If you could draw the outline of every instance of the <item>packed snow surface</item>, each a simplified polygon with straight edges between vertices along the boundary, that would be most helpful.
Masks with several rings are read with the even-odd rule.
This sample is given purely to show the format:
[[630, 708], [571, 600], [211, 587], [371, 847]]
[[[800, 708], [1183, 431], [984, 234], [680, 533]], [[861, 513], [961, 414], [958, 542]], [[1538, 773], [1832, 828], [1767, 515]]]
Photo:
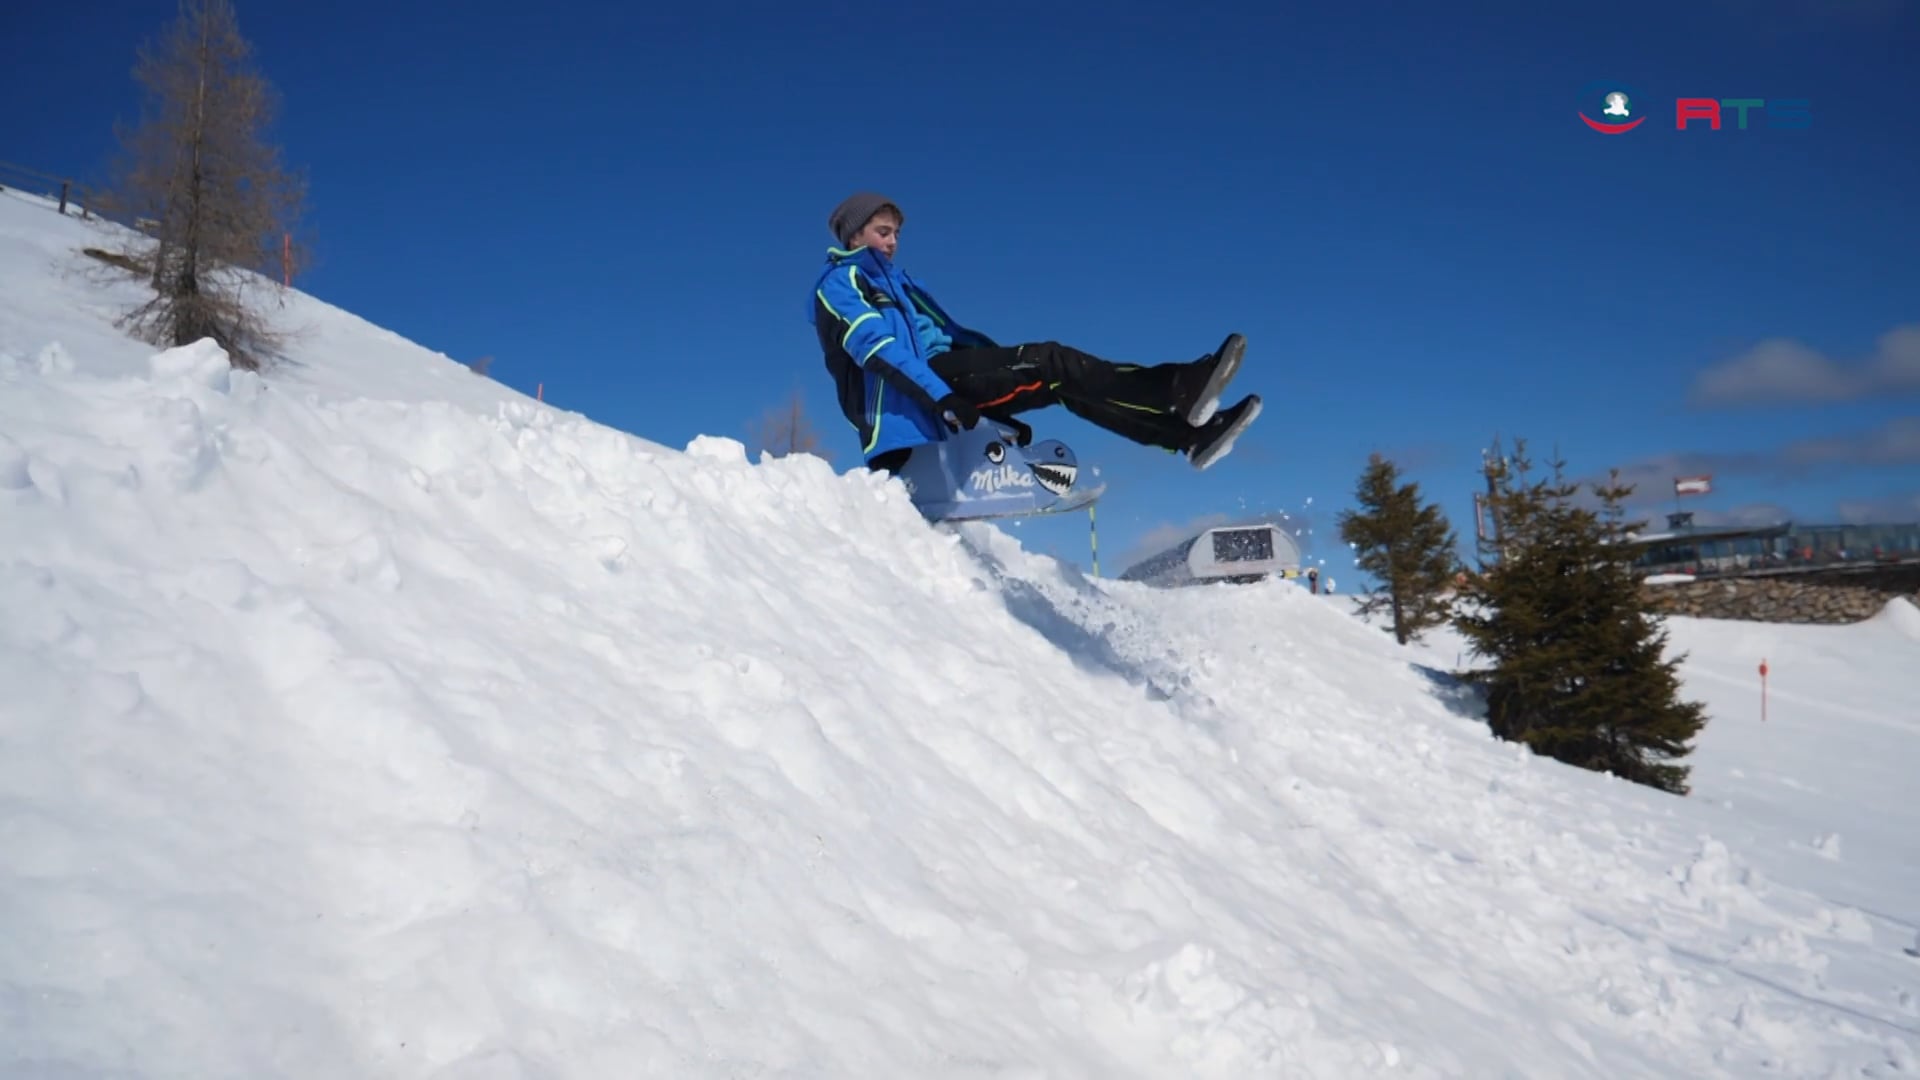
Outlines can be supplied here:
[[[0, 1075], [47, 1077], [1595, 1077], [1890, 1077], [1920, 1072], [1920, 851], [1910, 795], [1920, 727], [1910, 690], [1920, 619], [1904, 601], [1865, 625], [1820, 629], [1672, 620], [1691, 692], [1713, 706], [1690, 798], [1678, 798], [1558, 764], [1493, 739], [1443, 673], [1460, 659], [1449, 637], [1404, 649], [1334, 599], [1285, 583], [1166, 591], [1081, 576], [990, 528], [930, 529], [895, 484], [804, 456], [755, 464], [723, 437], [668, 449], [537, 402], [314, 298], [291, 291], [272, 310], [296, 334], [282, 363], [248, 374], [207, 343], [160, 351], [113, 329], [140, 287], [77, 253], [103, 232], [13, 194], [0, 199], [0, 929]], [[1768, 720], [1758, 718], [1760, 658], [1772, 664]]]

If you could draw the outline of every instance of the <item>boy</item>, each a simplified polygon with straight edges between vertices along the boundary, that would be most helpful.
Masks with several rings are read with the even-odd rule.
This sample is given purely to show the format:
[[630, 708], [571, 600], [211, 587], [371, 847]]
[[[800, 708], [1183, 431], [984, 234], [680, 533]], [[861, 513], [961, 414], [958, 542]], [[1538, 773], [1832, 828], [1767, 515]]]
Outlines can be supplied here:
[[877, 194], [858, 192], [845, 200], [829, 215], [829, 226], [840, 246], [830, 249], [812, 298], [810, 316], [845, 415], [858, 431], [868, 467], [891, 472], [905, 462], [914, 447], [942, 439], [987, 417], [1017, 428], [1024, 444], [1032, 432], [1013, 415], [1056, 404], [1096, 425], [1138, 443], [1184, 453], [1196, 469], [1204, 469], [1220, 459], [1261, 410], [1261, 398], [1251, 394], [1227, 409], [1217, 408], [1221, 391], [1239, 368], [1245, 344], [1240, 334], [1230, 334], [1216, 351], [1191, 362], [1144, 365], [1115, 363], [1053, 341], [1005, 346], [951, 319], [929, 292], [893, 262], [905, 216], [896, 204]]

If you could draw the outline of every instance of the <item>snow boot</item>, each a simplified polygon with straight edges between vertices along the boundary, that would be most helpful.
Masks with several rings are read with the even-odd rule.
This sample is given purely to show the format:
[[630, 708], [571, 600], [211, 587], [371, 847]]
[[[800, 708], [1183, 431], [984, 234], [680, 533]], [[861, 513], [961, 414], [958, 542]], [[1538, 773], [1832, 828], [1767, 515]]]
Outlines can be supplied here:
[[1238, 437], [1262, 411], [1262, 399], [1256, 394], [1251, 394], [1227, 409], [1220, 412], [1204, 425], [1187, 451], [1187, 456], [1195, 469], [1204, 470], [1229, 453]]
[[[1216, 351], [1194, 361], [1194, 371], [1175, 388], [1175, 409], [1192, 427], [1206, 426], [1217, 410], [1224, 388], [1237, 372], [1242, 360], [1246, 342], [1240, 333], [1230, 333]], [[1199, 385], [1187, 385], [1188, 380]]]

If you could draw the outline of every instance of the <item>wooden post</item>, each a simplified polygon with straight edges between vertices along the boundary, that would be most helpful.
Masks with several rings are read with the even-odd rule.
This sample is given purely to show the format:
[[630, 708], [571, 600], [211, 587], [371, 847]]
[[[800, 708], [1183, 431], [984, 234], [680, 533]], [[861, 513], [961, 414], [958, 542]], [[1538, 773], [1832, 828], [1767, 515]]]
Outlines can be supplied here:
[[68, 207], [70, 182], [66, 180], [62, 180], [60, 198], [59, 213], [65, 215]]
[[290, 233], [283, 233], [283, 285], [290, 288], [291, 272]]

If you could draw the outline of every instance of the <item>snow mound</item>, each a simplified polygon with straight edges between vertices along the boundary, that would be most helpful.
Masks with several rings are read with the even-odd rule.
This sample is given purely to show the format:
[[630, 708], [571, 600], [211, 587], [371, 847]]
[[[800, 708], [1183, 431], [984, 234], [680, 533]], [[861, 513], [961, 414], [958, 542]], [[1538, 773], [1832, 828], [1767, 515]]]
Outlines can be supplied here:
[[[111, 331], [110, 308], [138, 291], [58, 275], [88, 230], [38, 208], [0, 203], [0, 684], [0, 1073], [66, 1076], [705, 1076], [1177, 1077], [1878, 1075], [1912, 1067], [1916, 1025], [1870, 880], [1848, 878], [1859, 904], [1830, 901], [1814, 876], [1777, 874], [1788, 833], [1750, 838], [1717, 805], [1656, 794], [1495, 743], [1439, 664], [1289, 583], [1174, 590], [1087, 579], [990, 528], [929, 529], [896, 483], [802, 455], [753, 465], [736, 441], [705, 436], [676, 451], [537, 403], [314, 299], [292, 293], [284, 317], [305, 327], [297, 361], [259, 375], [231, 370], [208, 343], [155, 351]], [[1792, 837], [1847, 835], [1810, 856], [1827, 872], [1873, 865], [1899, 843], [1853, 819], [1815, 832], [1796, 819]]]
[[1920, 641], [1920, 607], [1907, 597], [1894, 597], [1877, 613], [1866, 622], [1897, 633], [1911, 640]]

